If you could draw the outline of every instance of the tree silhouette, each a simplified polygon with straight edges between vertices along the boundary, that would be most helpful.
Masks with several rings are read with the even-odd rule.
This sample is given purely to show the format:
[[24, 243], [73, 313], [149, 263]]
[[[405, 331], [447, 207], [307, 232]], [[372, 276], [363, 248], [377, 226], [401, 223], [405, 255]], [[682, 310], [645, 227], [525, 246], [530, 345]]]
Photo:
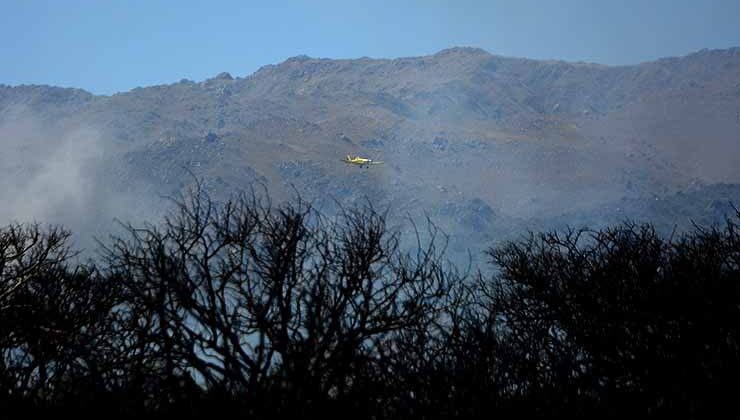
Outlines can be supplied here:
[[106, 353], [109, 348], [114, 316], [112, 312], [118, 298], [115, 288], [110, 287], [93, 266], [67, 267], [72, 254], [67, 245], [69, 232], [53, 227], [44, 230], [38, 225], [23, 226], [12, 225], [0, 230], [0, 387], [6, 400], [28, 400], [43, 405], [66, 394], [81, 391], [83, 383], [88, 392], [106, 391], [105, 378], [112, 372], [111, 360]]
[[731, 384], [738, 373], [738, 304], [740, 297], [739, 247], [737, 225], [730, 219], [724, 228], [701, 229], [671, 241], [660, 238], [649, 225], [639, 226], [629, 223], [600, 231], [571, 231], [531, 236], [528, 240], [488, 251], [501, 270], [497, 282], [495, 302], [502, 313], [510, 359], [505, 364], [510, 371], [519, 398], [540, 404], [543, 410], [564, 409], [569, 411], [591, 409], [597, 406], [619, 416], [639, 414], [704, 416], [708, 414], [727, 413], [734, 405], [730, 395], [738, 388]]
[[329, 218], [300, 199], [274, 206], [267, 196], [251, 192], [217, 204], [199, 188], [175, 201], [174, 208], [161, 224], [127, 225], [125, 233], [102, 243], [100, 263], [78, 262], [68, 246], [69, 233], [61, 228], [13, 225], [0, 229], [0, 413], [7, 418], [15, 414], [86, 413], [113, 416], [172, 415], [188, 417], [237, 413], [249, 418], [343, 415], [361, 418], [489, 418], [494, 416], [720, 418], [736, 416], [737, 379], [740, 369], [740, 241], [737, 219], [728, 219], [723, 226], [700, 227], [670, 238], [660, 237], [652, 227], [627, 222], [607, 229], [538, 233], [488, 249], [493, 274], [460, 270], [445, 261], [445, 236], [428, 222], [428, 232], [416, 232], [416, 248], [404, 249], [401, 234], [387, 227], [387, 215], [368, 205], [347, 209]]
[[[138, 363], [129, 371], [172, 383], [192, 374], [212, 391], [241, 395], [257, 404], [272, 404], [275, 410], [320, 406], [330, 400], [345, 400], [359, 384], [357, 376], [380, 356], [385, 337], [429, 317], [450, 286], [441, 257], [432, 241], [413, 255], [399, 251], [397, 235], [386, 228], [384, 216], [370, 207], [348, 210], [336, 219], [325, 218], [301, 200], [272, 209], [270, 201], [244, 195], [217, 207], [204, 192], [197, 190], [177, 203], [177, 210], [165, 219], [163, 226], [129, 227], [127, 238], [116, 238], [104, 254], [109, 273], [124, 285], [128, 304], [127, 321], [136, 339], [131, 341], [129, 359]], [[167, 385], [156, 383], [161, 395]]]

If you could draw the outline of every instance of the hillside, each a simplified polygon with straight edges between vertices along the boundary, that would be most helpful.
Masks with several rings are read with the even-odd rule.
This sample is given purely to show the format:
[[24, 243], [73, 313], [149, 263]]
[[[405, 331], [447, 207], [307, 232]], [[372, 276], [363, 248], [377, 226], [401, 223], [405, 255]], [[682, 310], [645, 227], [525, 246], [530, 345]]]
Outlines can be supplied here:
[[[337, 204], [351, 204], [366, 198], [390, 206], [397, 215], [429, 213], [454, 236], [484, 240], [552, 220], [578, 222], [586, 214], [601, 214], [618, 202], [645, 203], [675, 196], [682, 191], [708, 191], [695, 193], [710, 201], [740, 201], [740, 193], [734, 188], [712, 188], [713, 183], [740, 184], [740, 48], [701, 51], [682, 57], [620, 67], [504, 57], [473, 48], [453, 48], [423, 57], [345, 60], [294, 57], [276, 65], [268, 65], [245, 78], [224, 73], [202, 82], [183, 80], [175, 84], [138, 88], [111, 96], [97, 96], [78, 89], [64, 89], [50, 86], [0, 86], [0, 197], [6, 205], [0, 210], [0, 221], [35, 218], [72, 225], [77, 231], [104, 232], [113, 217], [140, 219], [161, 210], [164, 196], [175, 194], [199, 176], [217, 199], [256, 182], [265, 185], [277, 200], [292, 195], [295, 190], [329, 212]], [[366, 170], [339, 162], [347, 154], [360, 154], [386, 163]], [[671, 225], [670, 214], [655, 206], [655, 211], [639, 210], [639, 217], [655, 217]], [[704, 206], [685, 206], [695, 212], [683, 216], [680, 222], [701, 217]], [[629, 208], [652, 209], [632, 203]]]

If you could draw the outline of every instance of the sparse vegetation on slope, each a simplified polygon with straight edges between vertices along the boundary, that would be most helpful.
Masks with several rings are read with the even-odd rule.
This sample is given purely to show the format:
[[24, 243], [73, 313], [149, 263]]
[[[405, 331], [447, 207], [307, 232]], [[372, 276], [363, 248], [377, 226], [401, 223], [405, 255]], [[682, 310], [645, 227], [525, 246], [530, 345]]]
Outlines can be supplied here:
[[[128, 219], [140, 216], [125, 201], [156, 210], [158, 196], [175, 194], [190, 184], [190, 171], [203, 178], [211, 195], [221, 200], [255, 182], [265, 183], [277, 200], [289, 197], [292, 185], [316, 205], [352, 204], [364, 198], [393, 205], [401, 215], [422, 208], [434, 213], [480, 199], [499, 216], [489, 236], [517, 227], [510, 218], [522, 218], [522, 224], [603, 207], [622, 200], [646, 202], [698, 186], [740, 183], [739, 114], [740, 49], [714, 50], [632, 66], [617, 67], [502, 57], [477, 49], [453, 48], [430, 56], [389, 59], [335, 60], [297, 57], [266, 67], [247, 77], [218, 76], [201, 82], [187, 81], [138, 89], [110, 96], [94, 96], [79, 90], [36, 86], [0, 87], [0, 170], [6, 175], [0, 182], [0, 199], [10, 201], [17, 187], [46, 176], [75, 185], [73, 203], [84, 201], [86, 210], [112, 201], [109, 211], [69, 210], [70, 203], [60, 198], [43, 210], [9, 207], [0, 211], [0, 220], [8, 221], [33, 217], [68, 224], [84, 219], [86, 226], [73, 226], [76, 232], [97, 232], [115, 216]], [[387, 164], [366, 172], [347, 167], [338, 161], [349, 153], [383, 160]], [[449, 233], [463, 242], [474, 242], [458, 222], [465, 215], [454, 215], [444, 222]], [[79, 143], [88, 138], [83, 151], [66, 145]], [[651, 219], [664, 215], [658, 210], [650, 214]]]

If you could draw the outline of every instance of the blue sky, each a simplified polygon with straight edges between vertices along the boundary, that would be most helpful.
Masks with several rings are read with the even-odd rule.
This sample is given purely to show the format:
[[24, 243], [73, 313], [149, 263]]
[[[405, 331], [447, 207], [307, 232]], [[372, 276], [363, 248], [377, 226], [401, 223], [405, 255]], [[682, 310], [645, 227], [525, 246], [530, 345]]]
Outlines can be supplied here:
[[199, 81], [225, 71], [242, 78], [266, 64], [276, 63], [295, 55], [336, 58], [416, 56], [430, 54], [451, 46], [475, 46], [500, 55], [613, 64], [631, 64], [668, 56], [683, 55], [704, 48], [725, 48], [740, 45], [740, 0], [631, 0], [611, 1], [563, 0], [351, 1], [314, 0], [308, 1], [228, 1], [0, 0], [0, 83], [13, 85], [34, 83], [84, 88], [95, 93], [108, 94], [148, 85], [175, 82], [183, 78]]

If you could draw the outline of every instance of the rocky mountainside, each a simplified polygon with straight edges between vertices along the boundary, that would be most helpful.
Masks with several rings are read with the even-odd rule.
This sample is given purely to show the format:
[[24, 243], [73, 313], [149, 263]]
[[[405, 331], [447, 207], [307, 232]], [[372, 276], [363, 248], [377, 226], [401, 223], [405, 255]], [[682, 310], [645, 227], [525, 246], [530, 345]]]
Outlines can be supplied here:
[[[83, 226], [100, 233], [113, 217], [142, 218], [161, 207], [161, 197], [176, 193], [200, 176], [213, 196], [219, 198], [257, 182], [268, 187], [273, 197], [285, 198], [297, 191], [329, 212], [338, 204], [349, 204], [368, 199], [391, 206], [395, 213], [417, 215], [427, 212], [455, 237], [485, 240], [552, 220], [599, 220], [597, 216], [628, 202], [633, 215], [670, 222], [663, 210], [649, 211], [654, 202], [679, 196], [740, 202], [740, 193], [731, 186], [740, 180], [740, 48], [713, 50], [631, 66], [610, 66], [501, 57], [476, 48], [452, 48], [427, 57], [337, 60], [295, 57], [240, 79], [225, 73], [201, 82], [188, 81], [136, 89], [111, 96], [96, 96], [81, 90], [41, 86], [0, 86], [0, 170], [6, 175], [0, 183], [0, 197], [6, 205], [0, 212], [0, 220], [36, 218]], [[340, 161], [347, 154], [358, 154], [386, 162], [368, 169], [348, 166]], [[700, 204], [676, 224], [701, 216]]]

